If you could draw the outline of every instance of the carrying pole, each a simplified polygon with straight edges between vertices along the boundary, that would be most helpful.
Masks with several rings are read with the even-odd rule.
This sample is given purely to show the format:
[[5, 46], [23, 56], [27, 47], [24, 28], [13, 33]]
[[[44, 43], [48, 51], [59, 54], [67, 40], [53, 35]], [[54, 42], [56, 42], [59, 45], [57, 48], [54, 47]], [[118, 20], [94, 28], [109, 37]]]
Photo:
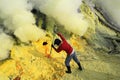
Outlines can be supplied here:
[[[52, 34], [53, 36], [51, 42], [52, 40], [51, 45], [53, 44], [53, 41], [55, 37], [55, 35], [57, 31], [57, 26], [55, 24], [53, 30]], [[50, 55], [49, 53], [48, 58], [50, 58], [52, 53], [52, 45], [50, 49]]]

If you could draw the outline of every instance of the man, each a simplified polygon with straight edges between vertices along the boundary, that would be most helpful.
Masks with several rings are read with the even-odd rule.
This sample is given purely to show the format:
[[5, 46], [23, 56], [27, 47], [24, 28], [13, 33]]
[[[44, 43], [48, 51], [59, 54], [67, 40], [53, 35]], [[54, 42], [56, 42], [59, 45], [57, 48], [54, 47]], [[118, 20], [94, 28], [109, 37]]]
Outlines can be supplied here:
[[[56, 52], [59, 52], [63, 50], [67, 53], [67, 57], [66, 56], [65, 65], [66, 65], [67, 69], [66, 73], [71, 73], [71, 68], [69, 63], [70, 63], [71, 59], [73, 59], [77, 64], [78, 65], [80, 70], [82, 70], [82, 69], [80, 62], [77, 58], [76, 54], [73, 48], [71, 47], [71, 45], [66, 41], [66, 39], [62, 36], [62, 34], [58, 33], [57, 34], [61, 38], [61, 40], [60, 39], [55, 39], [55, 41], [54, 41], [54, 45], [57, 45], [58, 47], [57, 49], [53, 46], [53, 43], [52, 46], [55, 49]], [[63, 40], [61, 41], [61, 40]]]

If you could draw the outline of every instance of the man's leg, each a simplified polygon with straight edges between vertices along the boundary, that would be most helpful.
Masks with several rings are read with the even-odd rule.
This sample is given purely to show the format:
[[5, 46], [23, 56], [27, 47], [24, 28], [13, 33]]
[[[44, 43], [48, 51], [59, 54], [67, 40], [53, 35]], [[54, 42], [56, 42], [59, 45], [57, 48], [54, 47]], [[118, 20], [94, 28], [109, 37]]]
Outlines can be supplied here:
[[77, 57], [75, 51], [73, 54], [73, 59], [77, 64], [78, 65], [80, 70], [82, 70], [82, 68], [80, 62]]
[[69, 64], [72, 58], [72, 56], [68, 55], [67, 56], [65, 62], [65, 64], [67, 68], [66, 74], [67, 73], [71, 73], [71, 69], [70, 64]]

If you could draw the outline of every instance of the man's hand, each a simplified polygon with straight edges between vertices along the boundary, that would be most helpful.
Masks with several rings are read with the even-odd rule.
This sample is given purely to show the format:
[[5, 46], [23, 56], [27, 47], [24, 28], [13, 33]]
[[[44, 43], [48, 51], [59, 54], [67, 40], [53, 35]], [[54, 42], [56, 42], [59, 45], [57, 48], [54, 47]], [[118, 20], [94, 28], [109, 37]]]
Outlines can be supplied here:
[[55, 31], [54, 29], [54, 33], [57, 33], [56, 29]]
[[53, 28], [54, 33], [57, 33], [57, 25], [54, 25], [54, 30]]

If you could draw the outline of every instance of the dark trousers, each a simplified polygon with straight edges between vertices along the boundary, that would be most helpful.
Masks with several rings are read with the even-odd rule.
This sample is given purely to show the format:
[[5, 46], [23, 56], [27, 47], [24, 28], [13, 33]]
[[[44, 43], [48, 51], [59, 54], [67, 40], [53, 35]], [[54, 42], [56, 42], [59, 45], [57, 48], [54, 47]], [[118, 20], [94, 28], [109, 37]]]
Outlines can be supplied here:
[[75, 51], [73, 54], [69, 55], [67, 55], [65, 62], [66, 67], [67, 66], [70, 66], [70, 64], [69, 64], [72, 58], [77, 64], [80, 64], [80, 62], [77, 57]]

